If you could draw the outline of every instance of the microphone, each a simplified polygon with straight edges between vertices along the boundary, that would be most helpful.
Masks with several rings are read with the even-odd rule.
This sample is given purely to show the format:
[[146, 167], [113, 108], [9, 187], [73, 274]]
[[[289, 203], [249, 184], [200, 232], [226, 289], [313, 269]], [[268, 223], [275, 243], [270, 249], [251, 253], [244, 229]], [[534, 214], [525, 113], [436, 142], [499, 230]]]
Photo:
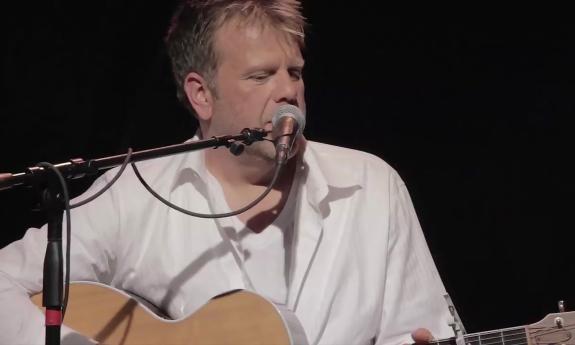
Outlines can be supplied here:
[[283, 165], [287, 162], [291, 150], [297, 136], [301, 135], [305, 126], [305, 117], [300, 109], [294, 105], [286, 104], [279, 107], [272, 119], [273, 131], [273, 137], [275, 138], [276, 150], [276, 160], [277, 164]]

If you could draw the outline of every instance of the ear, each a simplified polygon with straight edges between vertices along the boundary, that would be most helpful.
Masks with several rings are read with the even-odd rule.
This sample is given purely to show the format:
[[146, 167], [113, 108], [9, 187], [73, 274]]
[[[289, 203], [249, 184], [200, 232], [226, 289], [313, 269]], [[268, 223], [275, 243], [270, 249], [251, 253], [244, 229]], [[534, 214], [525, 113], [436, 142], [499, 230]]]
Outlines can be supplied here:
[[199, 120], [209, 120], [212, 116], [212, 112], [213, 96], [209, 88], [206, 80], [202, 76], [195, 72], [190, 72], [186, 77], [184, 81], [184, 90], [188, 100], [197, 114]]

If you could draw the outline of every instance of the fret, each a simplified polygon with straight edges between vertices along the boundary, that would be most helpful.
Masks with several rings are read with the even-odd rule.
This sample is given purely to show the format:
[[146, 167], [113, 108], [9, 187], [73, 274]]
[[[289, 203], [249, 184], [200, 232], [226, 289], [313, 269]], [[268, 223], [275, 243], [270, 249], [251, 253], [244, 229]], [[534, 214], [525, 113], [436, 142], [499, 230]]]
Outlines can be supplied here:
[[502, 333], [503, 332], [491, 332], [489, 333], [485, 333], [481, 335], [480, 334], [481, 345], [501, 345], [503, 340]]
[[464, 336], [465, 344], [468, 345], [527, 345], [527, 336], [524, 327], [514, 327], [516, 328], [511, 328], [494, 331], [485, 332], [469, 334]]
[[471, 335], [464, 336], [465, 341], [466, 345], [480, 345], [480, 340], [479, 335], [473, 334], [469, 334]]
[[505, 331], [503, 331], [503, 335], [506, 345], [523, 345], [528, 343], [527, 340], [527, 335], [526, 330], [522, 327], [518, 328], [516, 328]]

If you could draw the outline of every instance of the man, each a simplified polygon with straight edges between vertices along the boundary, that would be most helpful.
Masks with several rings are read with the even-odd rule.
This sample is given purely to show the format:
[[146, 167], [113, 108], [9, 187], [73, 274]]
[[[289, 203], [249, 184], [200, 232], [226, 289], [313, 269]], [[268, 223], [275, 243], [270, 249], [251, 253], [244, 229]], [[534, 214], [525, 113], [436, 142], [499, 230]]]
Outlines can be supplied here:
[[[289, 161], [272, 192], [259, 204], [236, 217], [208, 220], [189, 217], [164, 206], [145, 191], [130, 170], [104, 195], [83, 207], [74, 210], [71, 267], [72, 280], [99, 281], [144, 297], [175, 319], [188, 316], [213, 297], [234, 289], [250, 289], [292, 310], [301, 321], [310, 344], [398, 344], [411, 342], [410, 332], [421, 327], [414, 335], [416, 341], [430, 340], [429, 330], [438, 338], [453, 336], [448, 323], [452, 320], [443, 296], [444, 289], [428, 250], [404, 183], [393, 169], [379, 159], [367, 153], [311, 142], [299, 137]], [[239, 0], [186, 1], [176, 14], [166, 40], [180, 97], [200, 121], [199, 137], [236, 133], [247, 126], [271, 129], [271, 118], [281, 105], [291, 104], [305, 111], [302, 55], [304, 22], [296, 0], [245, 1]], [[266, 188], [275, 166], [273, 144], [266, 141], [249, 146], [239, 158], [222, 149], [178, 155], [140, 163], [143, 176], [160, 195], [183, 207], [203, 213], [217, 213], [238, 209], [256, 198]], [[0, 251], [0, 297], [1, 309], [0, 343], [43, 343], [43, 317], [27, 296], [41, 290], [41, 270], [46, 237], [44, 231], [31, 228], [23, 238]], [[101, 177], [81, 199], [101, 188], [114, 173]]]

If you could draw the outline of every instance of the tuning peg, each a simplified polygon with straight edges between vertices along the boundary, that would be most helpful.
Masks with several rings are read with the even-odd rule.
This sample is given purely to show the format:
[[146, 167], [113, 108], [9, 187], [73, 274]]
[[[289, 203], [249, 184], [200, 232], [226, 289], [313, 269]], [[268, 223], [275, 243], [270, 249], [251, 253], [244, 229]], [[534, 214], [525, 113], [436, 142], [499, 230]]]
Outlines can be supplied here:
[[564, 301], [563, 300], [559, 300], [558, 303], [558, 308], [560, 313], [566, 312], [565, 311]]

